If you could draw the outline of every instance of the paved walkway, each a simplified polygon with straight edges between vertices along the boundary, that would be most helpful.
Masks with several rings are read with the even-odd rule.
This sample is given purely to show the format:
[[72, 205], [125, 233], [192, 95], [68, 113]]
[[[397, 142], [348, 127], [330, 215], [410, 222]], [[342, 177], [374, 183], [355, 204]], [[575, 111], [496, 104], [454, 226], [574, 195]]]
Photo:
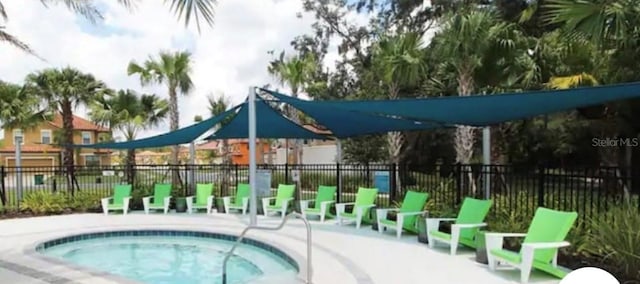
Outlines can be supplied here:
[[[474, 261], [474, 252], [462, 250], [458, 256], [449, 256], [447, 248], [431, 250], [426, 245], [418, 243], [415, 236], [409, 235], [398, 240], [392, 232], [381, 235], [369, 227], [357, 229], [353, 226], [337, 226], [330, 220], [323, 224], [313, 220], [313, 283], [369, 284], [373, 283], [380, 284], [442, 283], [471, 284], [483, 283], [494, 284], [519, 283], [519, 273], [514, 270], [491, 272], [487, 267]], [[126, 216], [118, 215], [84, 214], [17, 219], [0, 221], [0, 278], [2, 283], [135, 283], [101, 272], [76, 269], [60, 263], [53, 263], [32, 252], [33, 247], [42, 241], [67, 235], [104, 230], [133, 229], [183, 229], [238, 234], [248, 224], [248, 216], [216, 214], [208, 216], [201, 214], [156, 214], [148, 215], [134, 213]], [[305, 229], [301, 221], [292, 220], [283, 230], [276, 232], [259, 231], [251, 232], [248, 236], [283, 248], [305, 260], [306, 254]], [[534, 272], [529, 283], [538, 284], [557, 284], [559, 280]], [[278, 218], [259, 218], [259, 226], [277, 226]], [[301, 269], [307, 268], [302, 260]]]

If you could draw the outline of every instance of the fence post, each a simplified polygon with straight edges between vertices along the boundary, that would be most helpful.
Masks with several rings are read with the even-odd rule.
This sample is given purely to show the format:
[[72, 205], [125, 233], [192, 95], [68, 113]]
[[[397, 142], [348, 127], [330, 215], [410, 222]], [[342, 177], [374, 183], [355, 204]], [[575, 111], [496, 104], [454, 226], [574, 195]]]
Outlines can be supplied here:
[[287, 184], [289, 183], [289, 166], [288, 161], [286, 164], [285, 162], [284, 177], [284, 183]]
[[54, 177], [52, 181], [52, 192], [55, 193], [57, 192], [57, 179]]
[[341, 176], [340, 163], [336, 163], [336, 180], [337, 190], [336, 203], [340, 203], [341, 202], [342, 188], [342, 181]]
[[389, 205], [393, 203], [392, 202], [396, 200], [396, 190], [398, 190], [397, 185], [396, 174], [396, 164], [394, 163], [390, 165], [389, 174], [389, 183], [390, 188], [389, 193]]
[[538, 202], [538, 207], [543, 207], [544, 205], [544, 192], [546, 177], [546, 169], [544, 165], [540, 164], [538, 167], [538, 191], [537, 195], [538, 197], [537, 204]]
[[7, 205], [6, 191], [5, 184], [5, 178], [6, 174], [5, 170], [5, 166], [4, 165], [0, 167], [0, 178], [2, 179], [1, 181], [0, 194], [0, 198], [3, 206], [6, 207]]
[[461, 163], [457, 163], [455, 169], [456, 167], [456, 185], [455, 198], [455, 202], [454, 206], [456, 206], [461, 203], [461, 195], [463, 188], [464, 179], [464, 175], [463, 170], [462, 172], [463, 167]]
[[238, 168], [238, 164], [234, 164], [234, 172], [235, 178], [234, 178], [236, 190], [237, 190], [237, 186], [239, 182], [238, 180], [239, 178]]

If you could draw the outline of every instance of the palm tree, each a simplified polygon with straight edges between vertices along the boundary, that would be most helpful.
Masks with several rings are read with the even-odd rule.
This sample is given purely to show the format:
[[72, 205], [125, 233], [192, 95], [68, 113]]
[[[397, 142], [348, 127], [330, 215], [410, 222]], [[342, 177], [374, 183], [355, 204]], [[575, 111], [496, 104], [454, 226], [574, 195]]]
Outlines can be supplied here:
[[637, 27], [640, 23], [640, 17], [637, 16], [640, 11], [640, 2], [632, 0], [621, 0], [603, 1], [547, 0], [544, 6], [547, 10], [544, 16], [545, 20], [551, 24], [562, 24], [567, 32], [574, 36], [587, 39], [601, 46], [606, 46], [608, 42], [615, 45], [613, 46], [635, 42], [639, 32]]
[[46, 109], [60, 113], [62, 118], [62, 131], [60, 144], [64, 147], [64, 158], [63, 164], [66, 166], [68, 185], [73, 194], [72, 182], [74, 167], [74, 148], [70, 146], [73, 142], [73, 110], [79, 106], [83, 105], [87, 105], [105, 93], [109, 91], [104, 83], [96, 79], [93, 75], [82, 73], [81, 71], [68, 67], [61, 69], [48, 69], [28, 75], [25, 81], [24, 91], [27, 96], [34, 96], [41, 99], [45, 105]]
[[[399, 99], [401, 88], [417, 86], [425, 75], [427, 67], [424, 58], [424, 50], [422, 46], [422, 39], [420, 35], [415, 33], [407, 33], [396, 36], [384, 38], [375, 46], [373, 56], [376, 69], [381, 77], [381, 81], [387, 90], [389, 99]], [[400, 163], [400, 157], [401, 151], [405, 138], [402, 132], [388, 132], [387, 141], [390, 161], [396, 165]], [[400, 184], [399, 171], [395, 171], [398, 175], [396, 181]]]
[[[286, 84], [291, 88], [292, 96], [296, 99], [301, 91], [302, 93], [306, 86], [311, 83], [311, 77], [317, 72], [317, 65], [316, 58], [310, 53], [303, 55], [285, 58], [285, 54], [283, 51], [277, 60], [272, 61], [267, 71], [274, 76], [281, 84]], [[296, 140], [293, 149], [295, 156], [294, 160], [296, 164], [302, 162], [302, 148], [298, 140]], [[293, 109], [289, 109], [289, 115], [291, 115], [294, 122], [300, 123], [299, 112]]]
[[[492, 12], [484, 10], [472, 10], [464, 13], [460, 12], [447, 16], [441, 31], [434, 38], [435, 50], [441, 58], [446, 58], [445, 64], [450, 66], [454, 70], [457, 83], [457, 91], [460, 96], [468, 96], [476, 92], [475, 78], [477, 71], [482, 68], [488, 55], [504, 50], [508, 50], [515, 45], [513, 40], [515, 28], [512, 23], [503, 22]], [[475, 138], [475, 128], [468, 126], [457, 126], [455, 133], [455, 139], [456, 161], [460, 163], [468, 163], [472, 157]], [[495, 62], [488, 62], [488, 64], [495, 64]]]
[[[146, 94], [141, 95], [134, 91], [128, 89], [126, 90], [120, 90], [114, 95], [110, 95], [104, 96], [89, 105], [89, 115], [94, 122], [101, 124], [121, 133], [127, 141], [135, 140], [140, 131], [150, 129], [157, 126], [167, 117], [168, 111], [168, 102], [154, 95]], [[128, 149], [125, 161], [125, 166], [127, 174], [127, 180], [132, 184], [135, 175], [134, 171], [135, 163], [135, 149]]]
[[4, 127], [28, 129], [37, 126], [37, 124], [45, 119], [50, 119], [48, 112], [39, 109], [39, 98], [34, 96], [28, 96], [24, 94], [22, 86], [17, 85], [0, 81], [0, 124]]
[[[228, 192], [228, 188], [230, 184], [231, 169], [230, 166], [231, 162], [230, 157], [230, 151], [227, 139], [223, 139], [222, 142], [223, 143], [222, 150], [222, 158], [225, 171], [222, 177], [221, 186], [221, 194]], [[229, 109], [230, 105], [229, 98], [222, 94], [216, 97], [211, 94], [208, 97], [208, 109], [211, 116], [212, 117], [219, 115], [223, 113]], [[233, 118], [229, 117], [224, 120], [216, 128], [223, 126]]]
[[[172, 0], [164, 2], [170, 2], [170, 10], [176, 14], [179, 20], [184, 17], [185, 26], [189, 25], [192, 18], [194, 18], [199, 32], [200, 30], [200, 20], [202, 19], [212, 27], [214, 20], [214, 7], [217, 2], [216, 0]], [[93, 23], [103, 19], [103, 14], [98, 10], [95, 0], [39, 0], [45, 6], [52, 4], [62, 4], [74, 12], [86, 18]], [[6, 42], [24, 51], [35, 55], [35, 52], [25, 43], [21, 41], [16, 37], [5, 31], [5, 26], [0, 25], [0, 42]], [[139, 0], [116, 0], [122, 5], [128, 8], [134, 8], [136, 4]], [[0, 17], [4, 22], [8, 22], [8, 13], [0, 0]]]
[[[165, 84], [168, 89], [169, 101], [170, 130], [174, 131], [178, 129], [179, 125], [178, 92], [186, 96], [193, 88], [193, 83], [190, 76], [192, 70], [191, 65], [191, 54], [186, 51], [172, 53], [166, 52], [161, 52], [158, 59], [150, 58], [141, 65], [137, 64], [135, 61], [131, 61], [128, 67], [128, 75], [138, 74], [142, 85], [148, 85], [153, 82], [160, 84]], [[178, 165], [179, 145], [175, 145], [172, 149], [172, 153], [170, 163]]]

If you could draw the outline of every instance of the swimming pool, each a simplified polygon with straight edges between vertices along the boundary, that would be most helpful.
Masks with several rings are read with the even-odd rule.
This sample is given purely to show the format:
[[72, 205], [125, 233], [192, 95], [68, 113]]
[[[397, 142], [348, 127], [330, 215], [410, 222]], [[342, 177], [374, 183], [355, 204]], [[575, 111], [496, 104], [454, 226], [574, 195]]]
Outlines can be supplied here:
[[[215, 233], [182, 231], [154, 230], [138, 230], [95, 233], [71, 236], [46, 242], [37, 246], [36, 250], [44, 255], [67, 261], [80, 266], [113, 274], [144, 283], [164, 284], [185, 283], [222, 283], [222, 262], [226, 254], [234, 244], [235, 236]], [[229, 284], [264, 282], [280, 283], [285, 279], [294, 281], [298, 273], [298, 265], [292, 258], [273, 246], [251, 239], [246, 239], [236, 250], [227, 265], [227, 279]], [[268, 279], [280, 279], [271, 281]]]

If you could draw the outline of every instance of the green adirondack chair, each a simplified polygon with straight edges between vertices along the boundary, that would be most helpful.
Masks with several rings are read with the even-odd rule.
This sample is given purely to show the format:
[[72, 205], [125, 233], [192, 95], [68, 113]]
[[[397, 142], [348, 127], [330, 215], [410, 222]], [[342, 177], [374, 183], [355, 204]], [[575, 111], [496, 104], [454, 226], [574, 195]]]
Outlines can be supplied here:
[[[305, 200], [300, 200], [300, 206], [302, 213], [305, 218], [309, 215], [316, 215], [320, 217], [320, 221], [324, 222], [326, 216], [329, 212], [330, 207], [335, 202], [337, 187], [335, 186], [328, 186], [320, 185], [318, 188], [318, 192], [315, 199]], [[310, 203], [314, 203], [312, 208], [308, 208]]]
[[[397, 238], [401, 238], [401, 236], [403, 229], [410, 232], [417, 233], [417, 216], [424, 214], [428, 211], [423, 211], [424, 208], [430, 194], [413, 191], [407, 191], [407, 192], [400, 208], [377, 209], [376, 212], [378, 228], [379, 233], [383, 233], [385, 228], [391, 228], [395, 229]], [[387, 214], [391, 211], [397, 211], [397, 221], [387, 220]]]
[[249, 203], [250, 193], [250, 184], [239, 183], [237, 186], [236, 196], [227, 196], [223, 197], [223, 202], [226, 214], [230, 214], [230, 210], [240, 210], [244, 216], [247, 212]]
[[[557, 255], [559, 247], [565, 247], [571, 245], [565, 239], [578, 216], [577, 212], [565, 212], [539, 207], [536, 211], [532, 221], [526, 234], [518, 233], [486, 233], [486, 247], [490, 270], [495, 270], [499, 264], [505, 264], [516, 268], [521, 271], [521, 283], [527, 283], [532, 269], [533, 268], [543, 271], [559, 278], [563, 278], [571, 271], [557, 265]], [[519, 253], [503, 249], [503, 241], [505, 237], [525, 237]]]
[[171, 197], [172, 184], [154, 184], [154, 195], [152, 196], [143, 197], [143, 203], [145, 214], [149, 214], [149, 210], [163, 210], [164, 214], [168, 214]]
[[[475, 237], [480, 227], [486, 226], [484, 220], [490, 209], [492, 204], [492, 200], [484, 200], [469, 198], [465, 198], [458, 214], [457, 218], [426, 218], [426, 226], [429, 246], [432, 248], [435, 246], [436, 242], [450, 245], [450, 254], [455, 256], [459, 243], [468, 247], [475, 248]], [[455, 221], [451, 226], [451, 234], [439, 231], [440, 223], [445, 221]]]
[[112, 197], [102, 198], [101, 203], [104, 214], [107, 215], [109, 211], [118, 211], [122, 210], [124, 215], [128, 214], [129, 205], [131, 197], [132, 185], [127, 184], [125, 185], [116, 185], [114, 188], [114, 194]]
[[[341, 225], [345, 222], [349, 223], [354, 222], [356, 223], [356, 228], [360, 228], [362, 221], [363, 217], [367, 215], [370, 209], [375, 206], [378, 190], [377, 188], [367, 188], [359, 187], [355, 202], [345, 203], [340, 203], [336, 204], [337, 222], [338, 225]], [[353, 208], [351, 212], [345, 212], [346, 206], [348, 205], [353, 205]]]
[[[270, 212], [280, 212], [282, 218], [284, 218], [291, 203], [294, 199], [295, 185], [279, 184], [277, 190], [276, 197], [268, 197], [262, 199], [263, 212], [264, 216], [268, 216]], [[272, 200], [276, 200], [275, 201], [274, 205], [270, 205]]]
[[206, 209], [206, 214], [211, 214], [212, 209], [214, 201], [214, 197], [213, 192], [214, 184], [210, 183], [211, 184], [196, 184], [196, 196], [190, 196], [186, 197], [186, 201], [189, 214], [193, 213], [193, 210]]

